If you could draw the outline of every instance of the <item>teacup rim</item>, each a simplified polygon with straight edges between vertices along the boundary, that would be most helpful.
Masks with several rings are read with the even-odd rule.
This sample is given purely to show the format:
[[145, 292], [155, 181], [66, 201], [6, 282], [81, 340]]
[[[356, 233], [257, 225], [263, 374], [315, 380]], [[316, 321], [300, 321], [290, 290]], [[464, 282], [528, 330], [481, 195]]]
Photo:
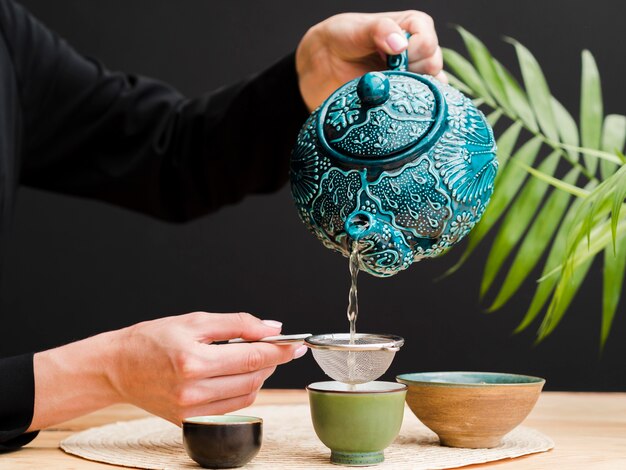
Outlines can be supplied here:
[[[396, 376], [396, 381], [408, 385], [428, 385], [448, 387], [470, 387], [485, 388], [502, 386], [507, 387], [529, 386], [544, 385], [546, 381], [545, 378], [529, 375], [504, 372], [459, 371], [432, 371], [430, 372], [414, 372], [401, 374]], [[525, 381], [517, 382], [491, 383], [484, 382], [480, 383], [463, 381], [426, 380], [412, 379], [407, 376], [416, 376], [439, 375], [449, 374], [460, 374], [489, 376], [514, 377], [523, 379]]]
[[[183, 425], [216, 426], [225, 426], [259, 424], [263, 424], [263, 419], [259, 417], [248, 415], [196, 415], [198, 416], [187, 417], [182, 420]], [[244, 419], [241, 421], [195, 421], [193, 420], [206, 419], [230, 418], [228, 417]]]
[[[333, 390], [320, 388], [321, 385], [336, 384], [342, 382], [332, 381], [320, 381], [309, 384], [304, 388], [308, 391], [329, 394], [349, 394], [360, 395], [371, 394], [394, 393], [406, 391], [409, 387], [405, 384], [396, 382], [384, 381], [373, 381], [368, 383], [373, 383], [386, 384], [388, 388], [377, 390]], [[357, 384], [357, 388], [360, 385], [366, 385], [364, 384]]]

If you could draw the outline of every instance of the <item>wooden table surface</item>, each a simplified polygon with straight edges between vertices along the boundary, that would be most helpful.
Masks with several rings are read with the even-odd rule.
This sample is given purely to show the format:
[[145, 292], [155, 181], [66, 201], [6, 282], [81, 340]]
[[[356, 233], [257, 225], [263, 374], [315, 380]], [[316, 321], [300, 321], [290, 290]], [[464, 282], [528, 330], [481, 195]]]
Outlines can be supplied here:
[[[578, 393], [544, 392], [536, 406], [524, 424], [542, 431], [555, 441], [556, 448], [549, 452], [483, 465], [475, 465], [468, 468], [555, 470], [626, 470], [626, 393]], [[114, 469], [119, 467], [87, 461], [64, 453], [57, 447], [61, 440], [78, 431], [116, 421], [136, 419], [147, 416], [146, 412], [129, 405], [117, 405], [68, 422], [48, 430], [42, 431], [38, 437], [26, 447], [16, 452], [0, 455], [0, 469], [5, 470], [59, 469], [68, 470], [97, 469]], [[270, 404], [303, 403], [307, 401], [306, 392], [299, 390], [262, 390], [255, 404]]]

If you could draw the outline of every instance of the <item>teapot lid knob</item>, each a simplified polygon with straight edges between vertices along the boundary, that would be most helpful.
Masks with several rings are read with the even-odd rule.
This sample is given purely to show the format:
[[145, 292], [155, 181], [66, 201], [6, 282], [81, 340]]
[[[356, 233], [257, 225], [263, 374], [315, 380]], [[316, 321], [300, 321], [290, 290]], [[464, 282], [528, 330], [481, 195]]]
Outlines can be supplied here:
[[384, 73], [378, 72], [369, 72], [361, 77], [357, 85], [357, 93], [362, 103], [366, 107], [373, 107], [385, 103], [389, 97], [390, 89], [390, 85], [389, 80]]

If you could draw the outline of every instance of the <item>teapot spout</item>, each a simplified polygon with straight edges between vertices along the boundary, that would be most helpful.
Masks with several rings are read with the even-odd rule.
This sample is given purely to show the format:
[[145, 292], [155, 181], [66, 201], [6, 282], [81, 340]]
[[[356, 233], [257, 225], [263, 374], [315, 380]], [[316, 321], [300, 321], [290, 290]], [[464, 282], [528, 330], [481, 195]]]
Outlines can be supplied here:
[[348, 250], [356, 243], [359, 247], [361, 264], [360, 269], [378, 277], [388, 277], [409, 267], [413, 260], [413, 252], [400, 231], [396, 229], [388, 222], [370, 213], [363, 211], [357, 211], [350, 215], [346, 220], [344, 228], [349, 240]]
[[358, 243], [371, 235], [376, 228], [376, 221], [369, 212], [359, 211], [350, 215], [345, 222], [345, 230], [352, 242]]

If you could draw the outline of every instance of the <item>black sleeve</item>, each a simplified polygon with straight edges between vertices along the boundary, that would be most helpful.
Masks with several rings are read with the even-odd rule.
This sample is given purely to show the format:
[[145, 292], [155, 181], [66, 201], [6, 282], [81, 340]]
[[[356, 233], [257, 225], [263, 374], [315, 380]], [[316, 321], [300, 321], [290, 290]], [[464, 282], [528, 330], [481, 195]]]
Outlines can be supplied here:
[[22, 99], [23, 121], [22, 184], [71, 194], [101, 199], [162, 218], [175, 221], [187, 220], [240, 200], [247, 194], [273, 191], [282, 186], [288, 178], [288, 157], [298, 131], [308, 114], [299, 91], [293, 53], [259, 75], [232, 86], [221, 89], [196, 99], [186, 99], [171, 87], [152, 79], [109, 71], [97, 62], [80, 55], [16, 4], [3, 0], [0, 18], [13, 58]]
[[[152, 79], [109, 71], [96, 61], [79, 55], [65, 42], [32, 17], [24, 8], [10, 0], [0, 0], [0, 38], [9, 49], [19, 89], [21, 140], [20, 163], [22, 184], [75, 195], [100, 199], [172, 221], [184, 221], [237, 201], [247, 194], [274, 191], [286, 182], [288, 173], [288, 156], [298, 130], [308, 115], [299, 92], [293, 54], [287, 57], [257, 76], [196, 99], [187, 99], [171, 87]], [[0, 360], [0, 450], [9, 450], [29, 442], [37, 433], [23, 434], [32, 420], [34, 399], [33, 354]]]
[[13, 357], [0, 359], [0, 453], [14, 450], [26, 444], [36, 437], [37, 432], [23, 434], [30, 425], [33, 416], [34, 394], [33, 353]]

